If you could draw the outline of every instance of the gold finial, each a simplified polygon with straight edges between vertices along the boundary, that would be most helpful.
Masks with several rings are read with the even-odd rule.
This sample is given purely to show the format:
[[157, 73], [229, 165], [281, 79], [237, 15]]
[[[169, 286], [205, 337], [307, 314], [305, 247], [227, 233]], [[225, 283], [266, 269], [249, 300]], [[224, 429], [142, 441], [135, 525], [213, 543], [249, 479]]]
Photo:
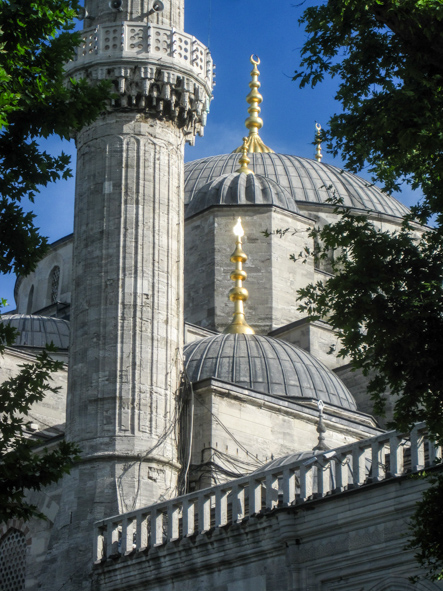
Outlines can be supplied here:
[[318, 123], [316, 123], [316, 131], [317, 129], [316, 136], [316, 150], [315, 157], [318, 162], [321, 162], [322, 158], [321, 145], [321, 125]]
[[255, 331], [246, 323], [244, 311], [244, 303], [248, 298], [248, 291], [243, 287], [242, 282], [246, 279], [247, 275], [241, 266], [247, 261], [247, 257], [242, 248], [242, 238], [244, 231], [241, 222], [240, 216], [234, 229], [234, 233], [237, 237], [236, 243], [236, 247], [230, 259], [237, 266], [230, 276], [231, 280], [235, 281], [235, 286], [229, 292], [229, 299], [234, 302], [234, 310], [233, 319], [230, 325], [224, 331], [225, 334], [255, 334]]
[[240, 159], [239, 160], [240, 165], [241, 165], [239, 169], [236, 170], [236, 172], [240, 173], [251, 174], [255, 174], [252, 170], [248, 168], [248, 164], [250, 163], [250, 160], [247, 155], [248, 151], [247, 145], [248, 139], [249, 138], [245, 137], [243, 139], [243, 145], [241, 149], [242, 153], [242, 155]]
[[[260, 59], [256, 56], [252, 55], [250, 61], [253, 65], [251, 76], [252, 80], [249, 85], [251, 90], [246, 98], [246, 100], [250, 106], [248, 109], [249, 116], [244, 123], [249, 131], [249, 135], [247, 139], [247, 151], [250, 153], [272, 153], [275, 152], [264, 144], [259, 135], [259, 131], [263, 125], [263, 121], [259, 116], [261, 110], [259, 106], [264, 99], [258, 91], [261, 85], [258, 79], [260, 73], [257, 67], [260, 63]], [[243, 146], [241, 146], [232, 152], [237, 153], [242, 152]]]

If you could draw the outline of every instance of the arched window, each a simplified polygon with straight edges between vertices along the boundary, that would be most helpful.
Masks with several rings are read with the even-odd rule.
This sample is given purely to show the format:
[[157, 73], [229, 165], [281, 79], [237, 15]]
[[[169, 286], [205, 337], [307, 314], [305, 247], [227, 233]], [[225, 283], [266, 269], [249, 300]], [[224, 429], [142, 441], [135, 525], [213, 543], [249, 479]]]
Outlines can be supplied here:
[[60, 266], [55, 266], [52, 270], [50, 274], [49, 280], [50, 302], [52, 304], [58, 301], [59, 288], [60, 272]]
[[32, 314], [33, 306], [34, 286], [35, 285], [32, 285], [28, 296], [27, 309], [26, 313], [28, 314]]
[[0, 542], [0, 578], [2, 591], [21, 591], [25, 589], [26, 559], [26, 552], [27, 546], [25, 536], [22, 532], [14, 528], [10, 528]]

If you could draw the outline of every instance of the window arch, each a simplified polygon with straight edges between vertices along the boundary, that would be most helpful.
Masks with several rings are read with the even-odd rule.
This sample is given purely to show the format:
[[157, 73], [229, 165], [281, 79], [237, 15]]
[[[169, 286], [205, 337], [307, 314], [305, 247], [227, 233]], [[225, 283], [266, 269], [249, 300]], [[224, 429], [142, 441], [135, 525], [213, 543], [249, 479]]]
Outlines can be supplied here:
[[58, 301], [59, 290], [60, 274], [60, 266], [55, 266], [52, 270], [49, 277], [49, 285], [50, 303], [53, 304]]
[[27, 545], [25, 535], [15, 528], [10, 528], [5, 535], [0, 541], [0, 579], [2, 582], [2, 591], [23, 591], [25, 587], [26, 561], [26, 553]]
[[33, 284], [29, 292], [27, 304], [27, 309], [26, 313], [28, 314], [32, 314], [33, 306], [34, 286]]

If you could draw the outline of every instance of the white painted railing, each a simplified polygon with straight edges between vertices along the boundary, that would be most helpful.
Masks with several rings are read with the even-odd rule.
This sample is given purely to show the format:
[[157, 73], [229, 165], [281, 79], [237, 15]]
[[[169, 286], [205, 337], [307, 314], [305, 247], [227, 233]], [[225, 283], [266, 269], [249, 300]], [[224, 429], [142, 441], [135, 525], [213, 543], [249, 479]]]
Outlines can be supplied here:
[[82, 41], [74, 61], [67, 65], [67, 70], [74, 69], [93, 60], [104, 61], [125, 58], [138, 61], [161, 60], [163, 64], [172, 63], [177, 63], [212, 85], [213, 73], [213, 61], [207, 48], [194, 37], [173, 28], [142, 23], [125, 22], [114, 24], [104, 24], [81, 31]]
[[416, 425], [408, 436], [393, 431], [332, 450], [307, 457], [273, 468], [255, 472], [245, 477], [131, 512], [110, 518], [96, 523], [94, 557], [95, 561], [139, 551], [226, 525], [239, 522], [248, 517], [280, 507], [285, 507], [302, 503], [403, 475], [435, 464], [442, 451], [427, 436], [425, 423]]

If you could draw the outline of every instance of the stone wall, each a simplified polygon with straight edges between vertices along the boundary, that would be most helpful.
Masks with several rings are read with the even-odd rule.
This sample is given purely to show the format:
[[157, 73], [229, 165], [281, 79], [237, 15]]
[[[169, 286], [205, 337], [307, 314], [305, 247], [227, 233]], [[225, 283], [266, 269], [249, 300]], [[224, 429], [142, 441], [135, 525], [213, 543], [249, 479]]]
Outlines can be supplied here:
[[[231, 478], [252, 472], [273, 459], [299, 452], [311, 452], [318, 442], [318, 409], [315, 401], [307, 400], [304, 405], [302, 401], [284, 400], [211, 379], [194, 386], [194, 427], [192, 441], [191, 486], [200, 489], [229, 479], [228, 472], [232, 472]], [[325, 439], [330, 449], [379, 434], [376, 423], [368, 416], [326, 405], [324, 422], [326, 428]]]
[[[210, 209], [187, 220], [185, 235], [185, 319], [189, 322], [222, 332], [232, 319], [233, 307], [227, 296], [232, 286], [230, 274], [235, 266], [229, 261], [235, 245], [233, 228], [240, 215], [244, 229], [243, 249], [249, 258], [243, 267], [249, 276], [243, 285], [249, 291], [249, 298], [245, 305], [246, 319], [258, 334], [265, 334], [302, 316], [297, 310], [296, 291], [314, 279], [313, 261], [308, 260], [307, 264], [295, 263], [289, 259], [291, 254], [298, 255], [310, 242], [307, 233], [313, 223], [305, 217], [270, 206], [258, 206], [230, 208], [221, 206]], [[282, 235], [276, 231], [287, 229], [289, 231]]]

